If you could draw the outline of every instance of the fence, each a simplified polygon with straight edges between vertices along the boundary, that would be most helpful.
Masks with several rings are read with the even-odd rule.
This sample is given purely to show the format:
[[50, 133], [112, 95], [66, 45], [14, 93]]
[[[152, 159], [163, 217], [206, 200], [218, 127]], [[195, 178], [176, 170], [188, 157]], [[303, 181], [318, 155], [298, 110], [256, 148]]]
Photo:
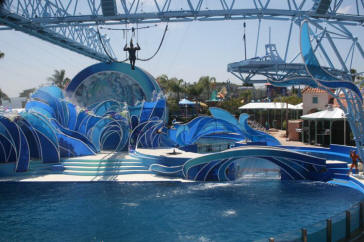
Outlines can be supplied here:
[[306, 228], [302, 228], [300, 232], [296, 231], [291, 232], [284, 234], [279, 235], [274, 238], [269, 238], [257, 241], [261, 242], [265, 241], [274, 242], [293, 242], [297, 241], [308, 242], [321, 242], [328, 241], [326, 242], [345, 241], [355, 240], [362, 235], [361, 234], [364, 230], [364, 201], [361, 201], [353, 206], [349, 209], [344, 212], [338, 214], [331, 217], [326, 220], [321, 221]]

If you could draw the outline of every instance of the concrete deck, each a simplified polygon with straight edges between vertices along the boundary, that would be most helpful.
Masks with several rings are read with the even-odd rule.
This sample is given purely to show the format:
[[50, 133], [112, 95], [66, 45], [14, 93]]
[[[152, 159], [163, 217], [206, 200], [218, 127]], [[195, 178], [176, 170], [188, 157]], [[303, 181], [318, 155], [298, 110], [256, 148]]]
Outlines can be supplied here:
[[22, 176], [8, 177], [0, 178], [0, 182], [158, 182], [162, 181], [175, 182], [192, 182], [190, 181], [181, 179], [177, 179], [162, 177], [151, 174], [131, 174], [112, 176], [79, 176], [75, 175], [55, 174], [50, 174], [48, 175], [32, 176], [26, 175]]
[[[205, 155], [207, 154], [201, 154], [190, 152], [186, 152], [182, 150], [175, 148], [162, 148], [160, 149], [137, 149], [137, 152], [141, 154], [147, 155], [158, 156], [163, 156], [171, 158], [195, 158], [200, 157]], [[177, 154], [173, 154], [173, 151], [177, 152], [175, 153]]]
[[[100, 174], [96, 175], [88, 175], [56, 174], [36, 174], [29, 172], [28, 173], [18, 174], [14, 176], [4, 177], [0, 177], [0, 182], [159, 182], [163, 181], [178, 182], [192, 182], [184, 179], [157, 176], [153, 174], [130, 174], [104, 175]], [[64, 159], [65, 164], [72, 161], [74, 165], [81, 164], [90, 164], [94, 163], [102, 167], [109, 162], [128, 163], [128, 166], [134, 166], [134, 163], [141, 163], [142, 161], [136, 157], [130, 155], [126, 152], [102, 152], [93, 156], [87, 156]], [[137, 152], [143, 155], [162, 156], [173, 158], [198, 158], [207, 154], [199, 154], [176, 149], [170, 148], [168, 149], [138, 149]], [[361, 173], [360, 175], [353, 175], [364, 184], [364, 177]], [[327, 163], [346, 163], [339, 161], [327, 160]], [[172, 154], [175, 149], [176, 155]]]
[[[18, 174], [14, 176], [4, 177], [0, 177], [0, 182], [158, 182], [162, 181], [177, 182], [191, 182], [186, 180], [175, 178], [163, 177], [152, 174], [132, 174], [110, 175], [97, 175], [93, 176], [87, 175], [80, 175], [58, 174], [36, 174], [29, 172], [27, 172], [22, 174]], [[126, 152], [102, 152], [92, 156], [86, 156], [63, 159], [62, 162], [73, 162], [88, 163], [93, 163], [97, 162], [100, 164], [116, 161], [121, 163], [124, 162], [128, 163], [135, 161], [135, 162], [140, 161], [138, 158], [131, 156]], [[166, 149], [162, 151], [157, 151], [153, 150], [155, 154], [163, 154], [163, 152], [172, 152], [173, 150]], [[152, 150], [149, 149], [142, 152], [149, 152]]]

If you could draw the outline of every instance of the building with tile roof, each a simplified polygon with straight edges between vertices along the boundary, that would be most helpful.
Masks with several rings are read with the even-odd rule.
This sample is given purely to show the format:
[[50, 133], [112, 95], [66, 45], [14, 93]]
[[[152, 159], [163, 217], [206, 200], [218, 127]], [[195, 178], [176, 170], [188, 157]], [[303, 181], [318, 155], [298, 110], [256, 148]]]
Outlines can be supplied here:
[[318, 88], [307, 87], [302, 90], [303, 108], [303, 115], [315, 112], [321, 111], [327, 109], [328, 104], [333, 104], [334, 100], [334, 98], [326, 91], [319, 88]]

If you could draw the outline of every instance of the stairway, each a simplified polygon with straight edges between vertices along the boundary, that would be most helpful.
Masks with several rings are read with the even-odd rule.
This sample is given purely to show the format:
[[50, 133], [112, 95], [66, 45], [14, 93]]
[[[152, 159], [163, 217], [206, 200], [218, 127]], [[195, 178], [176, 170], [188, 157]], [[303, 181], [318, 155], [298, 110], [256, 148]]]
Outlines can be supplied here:
[[334, 161], [330, 161], [332, 162], [327, 162], [327, 169], [333, 174], [333, 178], [336, 179], [342, 179], [347, 180], [348, 178], [348, 174], [349, 170], [348, 165], [346, 162]]
[[96, 159], [87, 159], [84, 157], [80, 157], [62, 160], [64, 170], [63, 174], [71, 175], [86, 176], [111, 176], [131, 174], [153, 174], [149, 170], [147, 165], [140, 159], [134, 157], [126, 156], [119, 157], [115, 157]]

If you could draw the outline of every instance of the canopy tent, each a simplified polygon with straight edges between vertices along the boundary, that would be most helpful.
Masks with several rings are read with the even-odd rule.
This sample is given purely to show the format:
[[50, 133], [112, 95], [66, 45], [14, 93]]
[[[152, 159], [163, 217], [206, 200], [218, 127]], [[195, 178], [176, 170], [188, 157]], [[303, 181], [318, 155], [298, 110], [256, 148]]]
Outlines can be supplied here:
[[183, 99], [179, 101], [179, 105], [195, 105], [196, 103], [196, 102], [188, 100], [189, 99], [184, 98]]
[[[252, 103], [249, 103], [238, 108], [241, 110], [245, 110], [250, 109], [250, 110], [255, 109], [285, 109], [287, 108], [287, 104], [286, 103], [278, 102], [256, 102]], [[296, 105], [294, 105], [288, 104], [288, 109], [295, 110], [297, 109]]]
[[318, 119], [335, 120], [343, 119], [345, 118], [345, 114], [343, 110], [339, 108], [331, 108], [333, 109], [329, 109], [301, 116], [301, 119], [314, 120]]
[[334, 107], [336, 108], [329, 108], [329, 109], [301, 116], [301, 119], [304, 121], [302, 125], [302, 142], [306, 143], [315, 144], [320, 144], [326, 146], [333, 143], [338, 144], [342, 144], [346, 145], [349, 141], [351, 136], [346, 135], [350, 133], [350, 129], [347, 123], [344, 111], [342, 109]]
[[290, 119], [298, 119], [302, 110], [302, 104], [294, 105], [289, 104], [282, 102], [252, 102], [239, 107], [239, 110], [242, 110], [252, 116], [252, 119], [256, 121], [262, 125], [266, 127], [280, 128], [281, 130], [283, 127], [283, 121]]
[[184, 98], [183, 99], [179, 101], [179, 105], [184, 105], [185, 109], [185, 120], [187, 120], [187, 106], [192, 106], [196, 105], [196, 102], [188, 100], [189, 99]]

